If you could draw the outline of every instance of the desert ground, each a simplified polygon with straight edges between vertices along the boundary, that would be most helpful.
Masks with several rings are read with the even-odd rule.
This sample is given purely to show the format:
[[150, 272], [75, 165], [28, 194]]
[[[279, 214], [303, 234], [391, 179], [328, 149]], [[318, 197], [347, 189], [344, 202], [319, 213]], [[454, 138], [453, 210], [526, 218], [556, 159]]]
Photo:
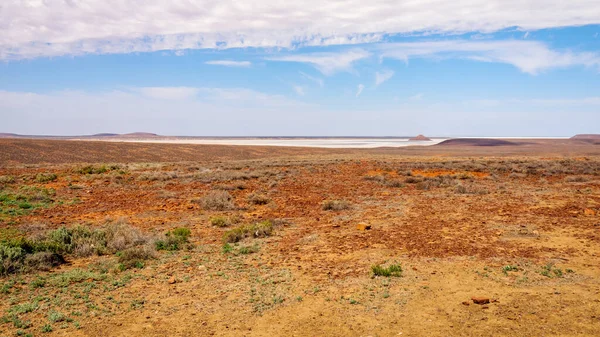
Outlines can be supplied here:
[[502, 142], [457, 141], [426, 147], [359, 149], [334, 149], [13, 139], [0, 139], [0, 336], [476, 336], [599, 336], [600, 328], [600, 146], [594, 142], [571, 140], [513, 140]]

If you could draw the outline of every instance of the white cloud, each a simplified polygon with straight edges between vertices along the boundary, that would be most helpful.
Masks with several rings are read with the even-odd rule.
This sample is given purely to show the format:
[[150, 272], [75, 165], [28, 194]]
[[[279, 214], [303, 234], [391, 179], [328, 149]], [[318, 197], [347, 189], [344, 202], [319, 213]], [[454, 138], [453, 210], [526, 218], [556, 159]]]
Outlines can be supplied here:
[[292, 2], [288, 1], [256, 0], [251, 3], [229, 0], [206, 0], [200, 1], [178, 0], [166, 1], [160, 0], [134, 1], [112, 0], [89, 0], [85, 1], [3, 0], [0, 15], [0, 59], [19, 59], [49, 56], [139, 52], [209, 48], [272, 47], [288, 48], [300, 45], [323, 45], [371, 43], [380, 40], [387, 34], [423, 32], [453, 33], [474, 31], [491, 32], [510, 27], [520, 27], [526, 30], [600, 23], [600, 5], [597, 0], [553, 1], [550, 6], [547, 0], [480, 0], [448, 1], [444, 0], [412, 1], [373, 0], [368, 2], [339, 0]]
[[138, 88], [134, 88], [131, 90], [138, 92], [143, 95], [150, 98], [160, 99], [167, 100], [182, 100], [189, 99], [195, 97], [198, 93], [200, 89], [191, 87], [142, 87]]
[[320, 88], [324, 87], [324, 83], [323, 79], [314, 77], [307, 74], [303, 72], [299, 71], [299, 74], [303, 77], [318, 84]]
[[251, 62], [247, 61], [241, 61], [221, 60], [212, 60], [214, 61], [209, 61], [205, 62], [205, 64], [214, 65], [218, 65], [230, 67], [249, 67], [251, 66]]
[[418, 42], [379, 44], [378, 49], [383, 57], [400, 59], [408, 62], [409, 58], [421, 57], [452, 58], [461, 58], [484, 62], [494, 62], [510, 64], [529, 74], [535, 74], [548, 69], [579, 65], [589, 67], [600, 67], [600, 54], [589, 52], [557, 51], [549, 49], [544, 43], [533, 41], [520, 41], [516, 40], [494, 41], [449, 40], [451, 41]]
[[344, 71], [351, 71], [354, 63], [371, 55], [370, 53], [362, 49], [353, 49], [339, 52], [322, 52], [270, 57], [265, 59], [272, 61], [308, 63], [312, 65], [325, 75], [331, 75], [337, 72]]
[[384, 82], [390, 79], [394, 76], [394, 71], [390, 70], [385, 70], [381, 72], [376, 72], [375, 77], [375, 86], [378, 86]]
[[294, 85], [293, 88], [296, 93], [301, 96], [304, 96], [305, 95], [304, 88], [301, 86]]
[[356, 97], [359, 97], [363, 90], [364, 90], [365, 86], [363, 84], [359, 84], [357, 88]]

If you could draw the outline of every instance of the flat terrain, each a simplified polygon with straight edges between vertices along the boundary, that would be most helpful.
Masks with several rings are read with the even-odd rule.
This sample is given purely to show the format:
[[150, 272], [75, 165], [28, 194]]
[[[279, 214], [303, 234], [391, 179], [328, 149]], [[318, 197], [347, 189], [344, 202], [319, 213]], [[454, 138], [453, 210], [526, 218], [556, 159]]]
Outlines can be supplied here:
[[399, 336], [599, 336], [600, 328], [600, 146], [573, 140], [508, 140], [516, 144], [461, 144], [411, 148], [349, 149], [284, 148], [0, 139], [0, 272], [0, 335], [129, 336]]

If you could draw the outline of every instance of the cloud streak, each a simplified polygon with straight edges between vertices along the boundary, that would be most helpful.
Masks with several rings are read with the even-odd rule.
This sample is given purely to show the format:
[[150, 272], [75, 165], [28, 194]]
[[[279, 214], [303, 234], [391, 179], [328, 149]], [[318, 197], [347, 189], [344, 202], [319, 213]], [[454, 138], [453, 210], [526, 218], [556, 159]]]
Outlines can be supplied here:
[[356, 97], [359, 97], [363, 91], [365, 87], [363, 84], [359, 84], [357, 87]]
[[354, 63], [370, 56], [370, 53], [362, 49], [352, 49], [339, 52], [326, 52], [310, 53], [271, 57], [265, 59], [272, 61], [306, 63], [312, 65], [322, 73], [328, 76], [341, 71], [351, 71]]
[[394, 76], [394, 71], [390, 70], [385, 70], [381, 72], [376, 72], [375, 77], [375, 86], [378, 86], [386, 81], [390, 79]]
[[297, 2], [275, 2], [268, 0], [256, 0], [252, 4], [230, 0], [213, 0], [195, 1], [181, 0], [163, 1], [159, 0], [135, 1], [110, 0], [66, 1], [40, 1], [3, 0], [0, 12], [0, 59], [21, 59], [67, 55], [104, 54], [211, 48], [270, 47], [320, 46], [370, 43], [381, 41], [385, 35], [420, 32], [455, 33], [476, 31], [491, 32], [510, 27], [520, 27], [528, 31], [544, 28], [600, 24], [600, 6], [596, 0], [554, 1], [550, 7], [546, 0], [519, 1], [515, 0], [474, 0], [449, 2], [444, 0], [408, 1], [373, 0], [366, 4], [355, 0], [347, 1], [341, 0]]
[[551, 50], [548, 46], [541, 42], [512, 40], [498, 41], [485, 41], [452, 40], [448, 41], [418, 42], [379, 44], [377, 48], [380, 53], [381, 57], [398, 59], [407, 62], [411, 58], [457, 58], [468, 59], [483, 62], [493, 62], [513, 65], [525, 73], [534, 74], [550, 69], [574, 66], [600, 67], [600, 54], [589, 52], [580, 52]]
[[247, 61], [241, 61], [221, 60], [212, 60], [214, 61], [209, 61], [205, 62], [205, 64], [212, 65], [217, 65], [229, 67], [249, 67], [252, 65], [251, 62]]

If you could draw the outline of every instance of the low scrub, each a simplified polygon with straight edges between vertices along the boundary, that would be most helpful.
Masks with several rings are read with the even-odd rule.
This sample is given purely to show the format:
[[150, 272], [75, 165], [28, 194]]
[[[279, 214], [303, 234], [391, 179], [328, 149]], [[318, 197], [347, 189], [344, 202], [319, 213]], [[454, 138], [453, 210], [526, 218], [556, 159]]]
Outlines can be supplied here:
[[36, 178], [35, 178], [38, 183], [42, 183], [51, 182], [57, 180], [57, 175], [53, 173], [40, 173], [36, 175]]
[[222, 211], [235, 209], [235, 205], [233, 201], [233, 197], [226, 191], [218, 190], [210, 191], [197, 202], [200, 204], [203, 209], [208, 210]]
[[158, 240], [154, 243], [157, 250], [165, 250], [172, 251], [179, 250], [183, 248], [188, 247], [189, 239], [191, 233], [190, 229], [186, 228], [176, 228], [171, 231], [167, 232], [164, 239]]
[[257, 223], [251, 224], [243, 225], [230, 230], [224, 233], [223, 238], [224, 243], [233, 243], [238, 242], [245, 238], [250, 237], [254, 238], [267, 237], [271, 235], [274, 229], [273, 223], [268, 220]]
[[144, 234], [138, 229], [124, 223], [119, 222], [103, 228], [96, 229], [80, 226], [69, 228], [64, 227], [53, 230], [34, 238], [17, 237], [0, 241], [0, 275], [37, 270], [49, 270], [65, 262], [65, 256], [70, 255], [76, 257], [117, 254], [120, 262], [126, 268], [143, 266], [142, 261], [154, 257], [155, 250], [177, 250], [182, 248], [188, 243], [191, 232], [186, 228], [177, 228], [169, 232], [162, 238], [157, 238]]
[[270, 199], [266, 196], [262, 194], [258, 193], [252, 193], [248, 195], [247, 199], [250, 204], [257, 205], [265, 205], [269, 203]]
[[326, 211], [332, 210], [333, 211], [337, 211], [349, 209], [351, 207], [349, 202], [344, 200], [324, 200], [322, 204], [322, 209]]

